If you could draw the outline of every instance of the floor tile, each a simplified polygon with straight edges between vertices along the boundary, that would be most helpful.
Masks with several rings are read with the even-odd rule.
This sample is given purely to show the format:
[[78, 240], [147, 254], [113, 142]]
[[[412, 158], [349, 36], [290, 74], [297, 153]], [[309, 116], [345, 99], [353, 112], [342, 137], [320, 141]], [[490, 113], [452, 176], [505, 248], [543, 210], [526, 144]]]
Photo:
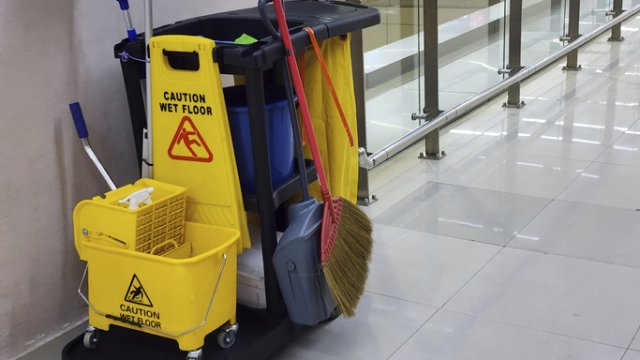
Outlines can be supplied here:
[[598, 261], [626, 266], [640, 267], [640, 212], [625, 209], [613, 208], [596, 205], [562, 201], [554, 201], [546, 208], [507, 245], [511, 247]]
[[356, 315], [353, 319], [338, 318], [332, 322], [311, 329], [293, 341], [282, 351], [273, 357], [274, 360], [319, 360], [330, 359], [371, 360], [386, 359], [398, 349], [407, 338], [412, 334], [435, 312], [436, 308], [421, 305], [374, 294], [365, 294], [358, 307]]
[[564, 190], [589, 164], [588, 162], [552, 157], [548, 157], [519, 153], [505, 153], [500, 151], [486, 155], [479, 155], [457, 163], [453, 167], [437, 178], [437, 182], [533, 196], [549, 198], [554, 198]]
[[636, 122], [632, 127], [625, 131], [623, 135], [606, 151], [596, 160], [597, 162], [640, 167], [640, 123]]
[[631, 350], [629, 350], [622, 359], [623, 360], [640, 360], [640, 352]]
[[18, 360], [48, 360], [56, 358], [61, 354], [63, 349], [67, 344], [69, 342], [82, 334], [88, 325], [86, 321], [83, 322], [75, 326], [73, 326], [67, 331], [38, 348], [18, 358]]
[[623, 353], [624, 349], [563, 336], [492, 321], [444, 310], [442, 310], [430, 319], [390, 360], [416, 360], [420, 359], [439, 360], [475, 360], [480, 359], [503, 360], [564, 360], [569, 359], [592, 360], [619, 360]]
[[522, 112], [510, 111], [508, 115], [499, 123], [481, 134], [495, 137], [493, 148], [478, 149], [477, 153], [486, 156], [500, 150], [504, 153], [520, 153], [550, 157], [555, 157], [586, 161], [590, 162], [594, 160], [607, 149], [607, 145], [612, 144], [616, 137], [620, 136], [626, 128], [606, 130], [605, 126], [586, 124], [574, 124], [573, 114], [566, 114], [562, 112], [531, 116]]
[[640, 323], [640, 288], [632, 284], [640, 283], [640, 270], [626, 267], [506, 248], [499, 254], [444, 307], [446, 309], [494, 320], [551, 332], [625, 348], [631, 341]]
[[416, 176], [405, 176], [403, 175], [396, 178], [396, 181], [390, 181], [385, 183], [374, 189], [370, 189], [370, 193], [376, 196], [378, 200], [367, 206], [362, 207], [362, 210], [372, 219], [383, 213], [406, 197], [410, 195], [429, 181], [435, 176], [425, 173], [424, 173]]
[[398, 179], [406, 180], [410, 178], [422, 181], [423, 184], [433, 179], [439, 171], [440, 164], [436, 161], [431, 161], [419, 158], [417, 148], [412, 151], [407, 148], [407, 154], [398, 155], [391, 160], [386, 161], [369, 172], [369, 187], [371, 191], [375, 192], [383, 186], [391, 181]]
[[[436, 307], [440, 307], [484, 266], [502, 248], [489, 245], [421, 232], [413, 231], [379, 224], [375, 224], [374, 229], [375, 244], [369, 279], [367, 283], [367, 291]], [[447, 254], [456, 254], [448, 257]]]
[[598, 163], [593, 163], [557, 198], [559, 199], [615, 207], [631, 209], [636, 209], [640, 208], [640, 191], [638, 191], [638, 185], [640, 182], [640, 168], [627, 166]]
[[384, 213], [374, 219], [376, 223], [412, 230], [500, 245], [504, 245], [538, 214], [550, 201], [540, 198], [434, 183], [429, 183], [402, 199]]

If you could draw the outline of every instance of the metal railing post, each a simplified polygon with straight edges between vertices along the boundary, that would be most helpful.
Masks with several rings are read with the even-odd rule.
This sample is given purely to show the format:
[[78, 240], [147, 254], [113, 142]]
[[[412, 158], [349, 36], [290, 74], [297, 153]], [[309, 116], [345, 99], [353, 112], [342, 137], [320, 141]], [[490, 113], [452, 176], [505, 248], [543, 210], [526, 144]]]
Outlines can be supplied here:
[[[509, 18], [509, 62], [507, 66], [507, 70], [510, 77], [514, 75], [522, 69], [521, 60], [522, 30], [522, 0], [510, 0], [509, 5], [510, 9]], [[508, 89], [508, 97], [507, 102], [503, 104], [503, 107], [510, 108], [521, 108], [526, 104], [520, 100], [520, 83], [516, 83]]]
[[[580, 5], [580, 0], [569, 0], [569, 13], [568, 32], [563, 39], [567, 40], [571, 43], [581, 36], [579, 33]], [[578, 65], [578, 49], [576, 49], [567, 54], [567, 63], [563, 70], [577, 71], [581, 69], [581, 65]]]
[[[625, 39], [621, 36], [621, 24], [618, 24], [611, 29], [611, 37], [608, 38], [608, 41], [616, 42], [620, 42]], [[624, 10], [622, 9], [623, 1], [621, 0], [613, 0], [613, 9], [606, 14], [614, 17], [614, 18], [620, 15]]]
[[[366, 122], [365, 99], [364, 60], [364, 51], [362, 31], [360, 30], [351, 33], [351, 41], [350, 48], [351, 52], [352, 70], [356, 111], [357, 125], [358, 147], [362, 149], [367, 149]], [[368, 205], [377, 200], [376, 195], [370, 194], [369, 183], [369, 170], [359, 166], [358, 180], [357, 203], [363, 205]], [[361, 4], [362, 0], [348, 0], [349, 3]]]
[[[428, 1], [423, 1], [423, 17], [424, 21], [423, 38], [424, 88], [424, 114], [418, 118], [427, 122], [437, 117], [441, 112], [439, 108], [438, 43], [438, 0], [430, 0]], [[440, 159], [446, 154], [440, 150], [439, 139], [439, 129], [436, 129], [425, 136], [425, 151], [420, 154], [420, 158], [429, 159]]]

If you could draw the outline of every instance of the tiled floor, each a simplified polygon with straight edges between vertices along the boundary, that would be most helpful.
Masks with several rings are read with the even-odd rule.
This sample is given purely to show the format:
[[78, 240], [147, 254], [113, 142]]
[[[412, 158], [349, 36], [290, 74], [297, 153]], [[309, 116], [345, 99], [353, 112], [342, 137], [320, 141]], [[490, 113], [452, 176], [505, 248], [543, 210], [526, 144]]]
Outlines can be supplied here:
[[[404, 360], [566, 360], [640, 360], [640, 200], [640, 17], [624, 25], [625, 43], [606, 43], [606, 35], [580, 50], [583, 71], [562, 73], [560, 62], [525, 84], [521, 92], [528, 106], [520, 110], [502, 109], [502, 98], [487, 104], [442, 132], [441, 144], [448, 155], [440, 161], [418, 160], [419, 143], [371, 172], [372, 191], [381, 199], [364, 209], [374, 221], [375, 243], [371, 272], [364, 297], [353, 320], [341, 318], [310, 330], [273, 357], [277, 360], [381, 359]], [[61, 339], [24, 358], [28, 360], [53, 358]], [[400, 92], [392, 103], [402, 107]]]
[[498, 99], [442, 132], [442, 145], [449, 155], [440, 161], [418, 160], [419, 144], [371, 172], [372, 191], [381, 199], [365, 209], [375, 222], [375, 246], [371, 272], [362, 306], [354, 319], [340, 319], [311, 332], [279, 353], [274, 359], [441, 359], [445, 360], [520, 359], [547, 359], [640, 360], [640, 211], [640, 121], [640, 85], [638, 76], [640, 59], [640, 19], [627, 23], [624, 43], [607, 43], [604, 37], [580, 51], [583, 71], [563, 73], [558, 63], [522, 87], [527, 106], [521, 110], [503, 110]]

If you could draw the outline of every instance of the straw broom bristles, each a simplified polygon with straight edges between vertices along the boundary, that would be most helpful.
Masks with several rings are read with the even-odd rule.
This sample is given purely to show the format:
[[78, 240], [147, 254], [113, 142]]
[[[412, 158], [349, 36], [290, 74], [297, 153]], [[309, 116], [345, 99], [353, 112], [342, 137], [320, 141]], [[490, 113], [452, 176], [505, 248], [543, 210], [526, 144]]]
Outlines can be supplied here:
[[372, 223], [366, 214], [356, 205], [342, 198], [331, 199], [339, 222], [330, 227], [329, 242], [327, 248], [323, 249], [326, 255], [326, 262], [323, 262], [323, 269], [327, 283], [341, 312], [347, 317], [352, 317], [363, 293], [368, 275], [373, 244], [372, 233]]

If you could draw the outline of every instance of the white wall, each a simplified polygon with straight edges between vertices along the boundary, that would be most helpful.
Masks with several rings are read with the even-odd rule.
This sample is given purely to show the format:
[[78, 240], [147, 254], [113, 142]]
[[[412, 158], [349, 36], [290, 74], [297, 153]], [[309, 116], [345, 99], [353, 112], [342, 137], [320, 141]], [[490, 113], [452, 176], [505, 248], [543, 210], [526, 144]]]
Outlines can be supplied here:
[[[67, 106], [70, 101], [78, 100], [82, 104], [94, 148], [118, 185], [135, 180], [137, 174], [134, 151], [123, 83], [118, 62], [112, 57], [113, 45], [125, 36], [123, 19], [115, 0], [1, 0], [0, 5], [0, 205], [0, 359], [14, 358], [83, 320], [86, 315], [86, 309], [76, 292], [84, 264], [77, 259], [72, 237], [72, 210], [77, 201], [108, 190], [84, 154], [75, 133]], [[195, 16], [254, 5], [256, 0], [192, 0], [188, 1], [154, 0], [155, 25], [159, 25]], [[143, 29], [143, 0], [130, 0], [135, 23], [139, 30]]]

